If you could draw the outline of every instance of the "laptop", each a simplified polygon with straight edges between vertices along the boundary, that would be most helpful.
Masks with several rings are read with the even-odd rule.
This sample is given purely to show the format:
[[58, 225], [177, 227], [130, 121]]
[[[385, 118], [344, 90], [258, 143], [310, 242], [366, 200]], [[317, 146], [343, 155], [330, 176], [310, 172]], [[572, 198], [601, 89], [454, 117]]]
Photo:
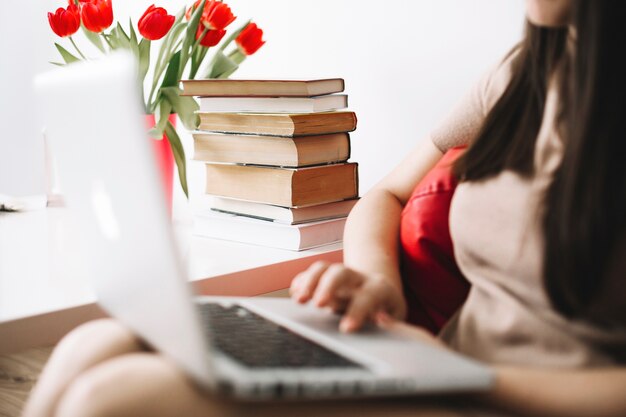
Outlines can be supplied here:
[[170, 358], [191, 378], [204, 388], [247, 400], [287, 398], [329, 398], [404, 395], [485, 390], [493, 384], [493, 374], [489, 368], [472, 360], [409, 338], [402, 333], [370, 326], [354, 335], [338, 332], [338, 317], [330, 312], [279, 298], [246, 298], [194, 296], [174, 240], [172, 227], [151, 146], [145, 129], [134, 60], [130, 54], [117, 53], [96, 62], [73, 64], [38, 76], [34, 85], [44, 112], [46, 133], [58, 162], [58, 169], [67, 205], [83, 240], [82, 245], [98, 300], [103, 308], [134, 331], [156, 350]]

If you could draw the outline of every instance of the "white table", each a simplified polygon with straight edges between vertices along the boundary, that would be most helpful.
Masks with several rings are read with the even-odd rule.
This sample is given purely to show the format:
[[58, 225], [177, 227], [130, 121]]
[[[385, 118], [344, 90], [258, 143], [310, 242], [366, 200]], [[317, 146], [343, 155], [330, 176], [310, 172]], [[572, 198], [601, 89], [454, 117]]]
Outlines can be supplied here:
[[[43, 210], [20, 213], [0, 213], [0, 355], [32, 347], [53, 344], [68, 331], [79, 324], [106, 315], [97, 307], [96, 298], [88, 284], [87, 268], [81, 259], [74, 255], [76, 246], [68, 210], [61, 208], [50, 208]], [[178, 242], [187, 263], [189, 277], [199, 293], [215, 295], [254, 296], [287, 288], [292, 277], [316, 260], [323, 259], [333, 263], [342, 259], [341, 244], [335, 244], [300, 252], [254, 246], [191, 236], [191, 224], [178, 222], [175, 227]]]

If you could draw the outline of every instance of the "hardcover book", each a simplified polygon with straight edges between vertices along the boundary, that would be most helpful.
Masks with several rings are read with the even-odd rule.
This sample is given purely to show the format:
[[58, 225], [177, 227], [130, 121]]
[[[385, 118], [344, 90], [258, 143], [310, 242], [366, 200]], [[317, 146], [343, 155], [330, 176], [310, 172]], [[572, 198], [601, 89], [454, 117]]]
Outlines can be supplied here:
[[240, 112], [263, 113], [303, 113], [326, 112], [347, 108], [348, 104], [347, 95], [323, 95], [325, 96], [307, 97], [201, 97], [199, 100], [200, 112]]
[[344, 217], [348, 216], [358, 199], [352, 199], [312, 206], [293, 208], [265, 204], [227, 198], [212, 197], [209, 204], [210, 210], [250, 217], [286, 224], [298, 224]]
[[346, 163], [325, 165], [301, 168], [288, 168], [246, 165], [206, 163], [206, 194], [288, 207], [300, 207], [339, 201], [358, 197], [358, 165], [354, 163]]
[[183, 95], [197, 96], [226, 97], [240, 96], [245, 97], [310, 97], [341, 92], [344, 90], [344, 80], [339, 78], [332, 79], [304, 80], [247, 80], [225, 79], [214, 79], [182, 80], [183, 88]]
[[194, 220], [194, 234], [200, 236], [291, 250], [299, 251], [341, 241], [343, 236], [346, 218], [341, 218], [297, 225], [288, 225], [229, 214], [211, 212], [203, 215], [197, 215]]
[[209, 112], [197, 112], [200, 119], [199, 129], [212, 132], [239, 134], [266, 135], [291, 137], [305, 135], [318, 135], [352, 131], [356, 129], [357, 120], [354, 112], [348, 111], [338, 111], [336, 112], [308, 113], [304, 114], [285, 114], [273, 113], [269, 114], [255, 113], [231, 113]]
[[193, 136], [194, 140], [194, 159], [209, 162], [251, 164], [295, 167], [342, 162], [350, 158], [350, 140], [347, 133], [340, 133], [323, 135], [292, 137], [263, 136], [251, 135], [231, 135], [215, 133], [195, 132]]

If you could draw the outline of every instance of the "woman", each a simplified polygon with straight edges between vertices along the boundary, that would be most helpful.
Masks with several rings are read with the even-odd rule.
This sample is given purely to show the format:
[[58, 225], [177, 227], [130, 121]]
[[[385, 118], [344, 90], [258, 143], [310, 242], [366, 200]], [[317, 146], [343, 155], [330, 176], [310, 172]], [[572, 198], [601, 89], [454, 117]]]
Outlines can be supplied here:
[[[397, 240], [401, 211], [415, 185], [450, 146], [471, 145], [453, 168], [462, 181], [456, 192], [450, 214], [451, 231], [458, 265], [473, 285], [465, 305], [443, 331], [440, 339], [454, 349], [493, 364], [497, 376], [495, 388], [480, 399], [520, 414], [566, 416], [626, 416], [626, 207], [625, 142], [621, 122], [626, 119], [626, 65], [619, 55], [626, 42], [626, 3], [607, 0], [527, 0], [528, 29], [525, 40], [480, 82], [449, 119], [360, 201], [350, 216], [345, 235], [344, 264], [315, 264], [294, 279], [291, 290], [294, 299], [343, 312], [342, 331], [356, 331], [366, 320], [375, 319], [383, 325], [404, 326], [391, 322], [389, 315], [401, 319], [407, 310], [402, 294]], [[226, 406], [194, 388], [175, 367], [159, 356], [145, 352], [133, 335], [113, 321], [102, 321], [80, 327], [63, 340], [50, 360], [26, 408], [26, 416], [210, 415], [214, 413], [240, 413], [245, 407]], [[296, 404], [275, 408], [275, 414], [291, 415], [305, 411]], [[415, 337], [428, 338], [423, 332], [414, 331]]]

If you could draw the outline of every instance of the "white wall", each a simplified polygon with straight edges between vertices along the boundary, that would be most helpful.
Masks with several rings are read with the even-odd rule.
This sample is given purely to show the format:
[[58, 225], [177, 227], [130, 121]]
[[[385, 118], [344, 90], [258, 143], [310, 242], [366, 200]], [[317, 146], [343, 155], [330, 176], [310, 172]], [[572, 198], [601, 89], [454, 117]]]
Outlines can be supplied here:
[[29, 1], [22, 2], [3, 2], [0, 14], [0, 80], [2, 84], [0, 95], [0, 194], [23, 195], [43, 194], [44, 190], [44, 167], [43, 144], [37, 113], [34, 109], [34, 94], [31, 88], [31, 81], [34, 74], [48, 68], [47, 59], [48, 42], [53, 40], [48, 35], [47, 22], [41, 2]]
[[[229, 0], [228, 3], [239, 18], [233, 25], [252, 17], [265, 32], [266, 45], [244, 63], [235, 78], [296, 78], [341, 77], [345, 79], [351, 107], [359, 118], [358, 130], [353, 134], [353, 160], [360, 163], [361, 193], [365, 192], [388, 171], [420, 140], [432, 129], [454, 103], [484, 71], [520, 39], [524, 15], [523, 0], [396, 0], [383, 2], [366, 0]], [[124, 23], [130, 16], [135, 21], [151, 2], [113, 0], [115, 15]], [[203, 171], [201, 164], [190, 162], [190, 187], [193, 194], [202, 193]], [[56, 37], [51, 32], [40, 41], [47, 45], [49, 56], [41, 56], [41, 61], [56, 60], [56, 52], [51, 46]], [[169, 0], [156, 3], [173, 13], [192, 1]], [[39, 0], [47, 11], [67, 2], [62, 0]], [[191, 146], [190, 136], [184, 135], [185, 147]], [[47, 25], [44, 12], [40, 23]]]

